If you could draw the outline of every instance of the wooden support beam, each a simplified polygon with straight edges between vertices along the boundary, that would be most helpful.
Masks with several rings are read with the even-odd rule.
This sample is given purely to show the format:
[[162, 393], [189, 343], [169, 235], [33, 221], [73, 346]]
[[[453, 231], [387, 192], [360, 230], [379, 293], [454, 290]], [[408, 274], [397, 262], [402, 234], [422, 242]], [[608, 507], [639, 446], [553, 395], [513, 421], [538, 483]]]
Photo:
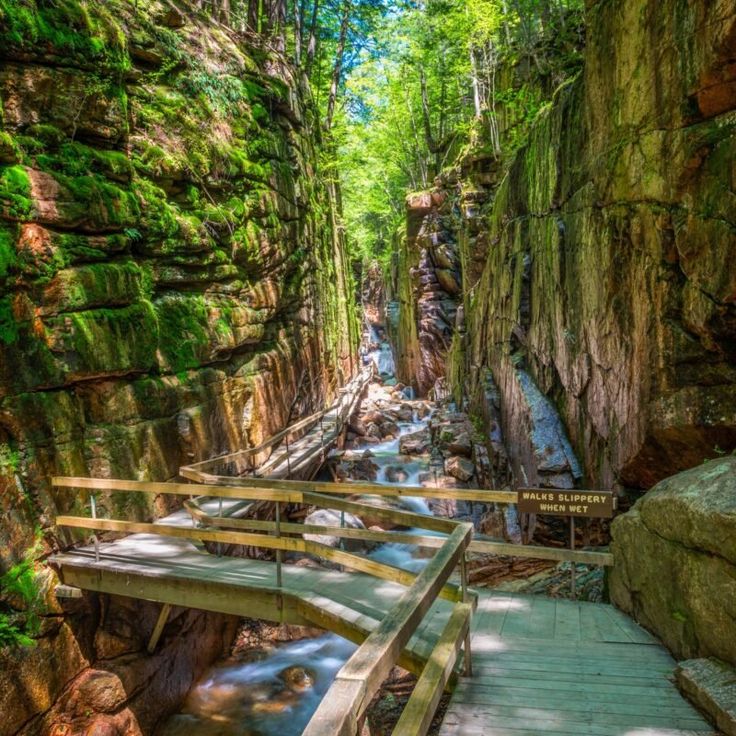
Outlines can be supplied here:
[[392, 732], [392, 736], [426, 736], [444, 690], [452, 675], [462, 643], [469, 631], [472, 611], [470, 605], [459, 603], [455, 607], [432, 653], [396, 726]]
[[153, 654], [166, 624], [172, 607], [169, 603], [163, 604], [157, 620], [147, 646], [147, 651], [149, 654]]
[[161, 574], [160, 570], [152, 572], [143, 566], [133, 572], [128, 564], [123, 570], [116, 569], [113, 561], [106, 567], [104, 556], [102, 564], [95, 563], [93, 553], [85, 556], [80, 550], [71, 555], [57, 555], [52, 562], [59, 567], [61, 577], [64, 583], [86, 590], [176, 606], [268, 621], [306, 626], [313, 625], [311, 621], [297, 613], [297, 598], [289, 594], [282, 594], [283, 608], [279, 608], [277, 587], [246, 586], [225, 573], [221, 575], [215, 570], [206, 577], [194, 575], [185, 568], [180, 570], [173, 564], [166, 566], [166, 574]]

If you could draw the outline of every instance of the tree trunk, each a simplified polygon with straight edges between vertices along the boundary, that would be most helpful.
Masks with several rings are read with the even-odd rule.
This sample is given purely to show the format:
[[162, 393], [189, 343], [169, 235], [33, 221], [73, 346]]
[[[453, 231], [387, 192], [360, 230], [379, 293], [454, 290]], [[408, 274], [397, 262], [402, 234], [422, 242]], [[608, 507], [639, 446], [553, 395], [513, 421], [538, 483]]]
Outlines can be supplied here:
[[307, 49], [305, 71], [309, 77], [312, 70], [317, 49], [317, 42], [318, 20], [320, 4], [320, 0], [313, 0], [312, 10], [309, 29], [309, 35]]
[[303, 38], [304, 10], [304, 0], [294, 0], [293, 6], [294, 18], [294, 36], [295, 40], [294, 55], [294, 63], [298, 69], [301, 65]]
[[325, 129], [329, 131], [332, 127], [339, 86], [342, 74], [342, 69], [349, 25], [352, 4], [351, 0], [344, 0], [343, 11], [336, 55], [329, 95], [325, 123]]

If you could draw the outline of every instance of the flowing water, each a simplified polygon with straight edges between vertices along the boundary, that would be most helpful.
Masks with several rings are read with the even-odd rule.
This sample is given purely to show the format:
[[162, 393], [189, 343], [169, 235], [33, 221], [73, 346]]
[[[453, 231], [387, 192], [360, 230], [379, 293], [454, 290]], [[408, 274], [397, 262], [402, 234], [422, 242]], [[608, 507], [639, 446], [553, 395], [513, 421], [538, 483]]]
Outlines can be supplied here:
[[[355, 645], [330, 634], [277, 647], [254, 661], [226, 661], [213, 668], [191, 691], [181, 712], [167, 722], [159, 736], [295, 736], [301, 734], [339, 670], [356, 649]], [[401, 436], [369, 447], [374, 456], [370, 459], [378, 466], [377, 483], [414, 486], [431, 476], [428, 457], [400, 455], [400, 437], [419, 431], [427, 426], [430, 417], [419, 418], [415, 410], [411, 421], [397, 422]], [[403, 544], [383, 544], [369, 554], [373, 559], [417, 573], [427, 564], [414, 546]], [[379, 347], [370, 353], [382, 375], [392, 375], [394, 370], [391, 347], [375, 338]], [[408, 510], [423, 514], [432, 514], [426, 500], [419, 497], [402, 497], [399, 502]]]
[[280, 646], [256, 661], [227, 661], [213, 668], [191, 691], [180, 714], [170, 719], [158, 736], [297, 736], [301, 734], [341, 667], [356, 649], [355, 645], [335, 635], [326, 635], [318, 638], [301, 640]]

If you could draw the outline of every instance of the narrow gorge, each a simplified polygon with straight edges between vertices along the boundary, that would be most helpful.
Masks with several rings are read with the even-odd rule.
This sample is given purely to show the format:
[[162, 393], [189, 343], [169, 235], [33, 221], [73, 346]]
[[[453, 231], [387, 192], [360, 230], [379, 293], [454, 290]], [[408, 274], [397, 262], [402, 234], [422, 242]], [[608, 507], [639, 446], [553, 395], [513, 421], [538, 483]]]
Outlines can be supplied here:
[[[730, 0], [299, 0], [0, 0], [0, 732], [0, 736], [313, 736], [581, 734], [736, 734], [736, 5]], [[599, 493], [605, 512], [539, 513], [521, 505], [524, 490], [557, 500]]]

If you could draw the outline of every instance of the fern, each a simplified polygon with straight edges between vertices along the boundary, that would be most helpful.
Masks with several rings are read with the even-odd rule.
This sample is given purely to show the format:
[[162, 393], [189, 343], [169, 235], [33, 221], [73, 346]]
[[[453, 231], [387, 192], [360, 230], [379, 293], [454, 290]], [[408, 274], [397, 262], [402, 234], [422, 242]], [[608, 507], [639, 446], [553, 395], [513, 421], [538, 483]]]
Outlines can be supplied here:
[[40, 629], [43, 598], [38, 582], [35, 566], [40, 546], [36, 543], [25, 554], [23, 560], [13, 566], [0, 577], [0, 648], [20, 646], [28, 647], [35, 644], [33, 637], [37, 635]]

